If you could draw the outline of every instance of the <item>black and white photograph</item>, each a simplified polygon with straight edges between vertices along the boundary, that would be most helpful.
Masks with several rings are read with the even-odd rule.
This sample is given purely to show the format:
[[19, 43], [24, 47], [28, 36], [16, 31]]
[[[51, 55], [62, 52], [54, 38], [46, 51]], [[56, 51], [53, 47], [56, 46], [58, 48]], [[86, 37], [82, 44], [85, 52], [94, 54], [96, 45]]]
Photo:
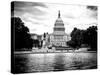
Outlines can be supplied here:
[[98, 33], [98, 6], [90, 5], [70, 4], [55, 3], [41, 2], [32, 2], [18, 1], [15, 1], [11, 2], [11, 73], [15, 74], [26, 73], [48, 72], [62, 71], [79, 70], [97, 69], [98, 67], [97, 61], [97, 56], [98, 50], [97, 45], [98, 37], [97, 39]]

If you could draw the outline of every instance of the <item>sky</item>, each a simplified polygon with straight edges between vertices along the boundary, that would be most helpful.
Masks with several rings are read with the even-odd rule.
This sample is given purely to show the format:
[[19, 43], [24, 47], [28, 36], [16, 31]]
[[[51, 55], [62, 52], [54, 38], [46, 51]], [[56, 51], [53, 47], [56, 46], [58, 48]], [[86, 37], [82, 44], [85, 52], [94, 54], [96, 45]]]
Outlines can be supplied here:
[[66, 33], [70, 34], [74, 28], [75, 27], [79, 28], [80, 29], [86, 29], [90, 26], [95, 25], [97, 25], [98, 22], [97, 21], [98, 12], [96, 11], [98, 11], [97, 6], [93, 6], [79, 5], [63, 4], [44, 3], [38, 2], [22, 2], [16, 1], [15, 3], [14, 1], [14, 6], [13, 6], [14, 8], [11, 7], [11, 14], [15, 14], [10, 16], [19, 17], [20, 17], [24, 23], [24, 25], [28, 27], [30, 32], [30, 33], [43, 34], [45, 32], [51, 33], [53, 32], [53, 28], [56, 20], [58, 17], [58, 12], [60, 9], [61, 19], [62, 19], [64, 24], [65, 30]]

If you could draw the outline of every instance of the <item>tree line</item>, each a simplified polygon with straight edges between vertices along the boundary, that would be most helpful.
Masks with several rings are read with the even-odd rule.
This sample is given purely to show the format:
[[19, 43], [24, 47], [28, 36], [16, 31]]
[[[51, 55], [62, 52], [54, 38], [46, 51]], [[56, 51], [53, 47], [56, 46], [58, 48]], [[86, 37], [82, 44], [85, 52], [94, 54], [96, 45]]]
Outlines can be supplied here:
[[23, 48], [31, 49], [33, 45], [33, 40], [31, 39], [31, 35], [29, 33], [29, 29], [26, 27], [21, 19], [22, 18], [17, 17], [13, 17], [11, 18], [11, 22], [12, 32], [13, 40], [14, 44], [13, 42], [14, 45], [13, 45], [15, 48], [15, 50], [19, 50]]
[[87, 30], [82, 30], [75, 28], [73, 30], [70, 35], [71, 36], [71, 40], [66, 43], [71, 47], [75, 48], [79, 48], [83, 46], [81, 45], [83, 45], [87, 46], [91, 48], [90, 50], [95, 51], [97, 51], [97, 26], [92, 26], [86, 29]]

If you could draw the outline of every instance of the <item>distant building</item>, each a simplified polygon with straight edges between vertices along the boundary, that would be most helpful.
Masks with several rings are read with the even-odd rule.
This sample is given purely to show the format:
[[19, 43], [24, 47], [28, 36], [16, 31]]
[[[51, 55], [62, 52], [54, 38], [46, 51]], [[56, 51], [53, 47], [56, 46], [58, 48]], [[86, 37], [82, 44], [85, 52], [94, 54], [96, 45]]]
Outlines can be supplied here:
[[41, 47], [42, 45], [42, 35], [32, 34], [31, 33], [31, 37], [33, 40], [33, 47]]
[[34, 39], [38, 39], [37, 36], [37, 34], [31, 34], [31, 38]]
[[49, 35], [50, 39], [50, 45], [55, 46], [67, 46], [66, 42], [69, 41], [69, 36], [65, 33], [65, 29], [64, 24], [62, 20], [60, 15], [60, 11], [59, 11], [57, 20], [56, 21], [53, 29], [53, 33]]
[[32, 39], [41, 41], [42, 39], [42, 35], [35, 34], [31, 34], [31, 37]]

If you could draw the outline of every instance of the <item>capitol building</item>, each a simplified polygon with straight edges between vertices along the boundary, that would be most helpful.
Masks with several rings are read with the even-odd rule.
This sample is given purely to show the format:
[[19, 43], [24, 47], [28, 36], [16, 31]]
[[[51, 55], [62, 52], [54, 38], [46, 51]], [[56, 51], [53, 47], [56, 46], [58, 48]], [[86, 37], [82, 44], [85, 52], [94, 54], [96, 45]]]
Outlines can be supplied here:
[[[53, 33], [50, 34], [46, 33], [45, 34], [45, 38], [43, 33], [43, 35], [41, 35], [31, 34], [32, 39], [38, 39], [40, 43], [39, 45], [42, 45], [42, 47], [50, 47], [48, 46], [57, 47], [69, 47], [67, 45], [67, 41], [69, 41], [71, 39], [69, 35], [65, 33], [65, 29], [63, 21], [61, 18], [61, 15], [59, 10], [58, 15], [58, 17], [56, 21], [55, 22], [53, 29]], [[41, 44], [41, 42], [42, 42], [42, 43]]]
[[61, 46], [62, 47], [67, 46], [66, 42], [69, 41], [69, 36], [65, 33], [65, 29], [63, 21], [61, 18], [61, 15], [59, 10], [57, 21], [56, 19], [53, 29], [53, 33], [51, 34], [49, 34], [50, 41], [50, 45], [55, 46]]
[[[58, 16], [54, 24], [53, 31], [53, 33], [49, 34], [48, 32], [41, 35], [35, 34], [31, 34], [31, 38], [34, 40], [38, 41], [38, 44], [36, 41], [37, 44], [34, 43], [33, 46], [33, 48], [35, 44], [36, 45], [38, 46], [36, 47], [41, 46], [42, 49], [42, 47], [45, 48], [55, 47], [58, 48], [68, 48], [69, 46], [68, 47], [67, 42], [71, 40], [71, 39], [70, 35], [65, 32], [65, 29], [63, 19], [62, 21], [60, 10], [58, 13]], [[84, 26], [95, 26], [98, 24], [94, 23], [89, 24], [87, 25], [88, 24], [84, 24]], [[67, 32], [67, 27], [66, 30]]]

